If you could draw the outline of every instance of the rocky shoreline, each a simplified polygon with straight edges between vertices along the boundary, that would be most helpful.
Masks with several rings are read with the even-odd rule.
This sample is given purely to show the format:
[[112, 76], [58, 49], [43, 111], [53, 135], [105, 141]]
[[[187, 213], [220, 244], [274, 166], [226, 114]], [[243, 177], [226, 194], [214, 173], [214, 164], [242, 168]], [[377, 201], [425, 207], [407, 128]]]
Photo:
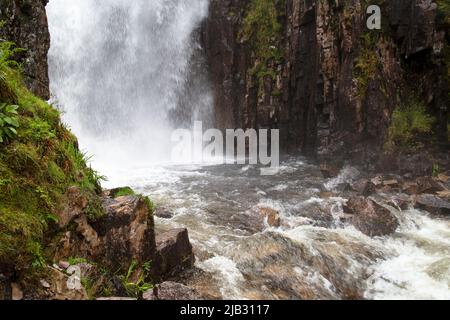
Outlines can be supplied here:
[[[137, 195], [132, 195], [113, 197], [114, 191], [104, 190], [101, 200], [105, 215], [95, 221], [91, 221], [85, 213], [89, 202], [77, 187], [69, 188], [68, 202], [58, 215], [58, 224], [52, 225], [52, 232], [55, 236], [50, 242], [54, 264], [46, 266], [42, 271], [42, 277], [34, 274], [31, 282], [27, 277], [23, 278], [12, 268], [10, 275], [2, 270], [0, 286], [0, 298], [17, 300], [26, 299], [50, 299], [79, 300], [94, 298], [97, 293], [104, 295], [100, 290], [102, 286], [111, 290], [112, 295], [122, 294], [126, 295], [135, 294], [137, 299], [148, 295], [150, 291], [160, 288], [161, 296], [164, 296], [165, 285], [144, 291], [131, 292], [125, 287], [130, 284], [137, 286], [147, 283], [164, 283], [164, 279], [168, 279], [184, 269], [192, 268], [195, 260], [187, 229], [176, 229], [155, 235], [153, 210], [147, 198]], [[95, 296], [89, 296], [87, 290], [95, 290], [89, 294]], [[70, 285], [70, 281], [75, 281], [75, 285]], [[77, 271], [76, 278], [71, 277]], [[125, 273], [127, 278], [120, 278]], [[155, 295], [152, 300], [159, 296]]]

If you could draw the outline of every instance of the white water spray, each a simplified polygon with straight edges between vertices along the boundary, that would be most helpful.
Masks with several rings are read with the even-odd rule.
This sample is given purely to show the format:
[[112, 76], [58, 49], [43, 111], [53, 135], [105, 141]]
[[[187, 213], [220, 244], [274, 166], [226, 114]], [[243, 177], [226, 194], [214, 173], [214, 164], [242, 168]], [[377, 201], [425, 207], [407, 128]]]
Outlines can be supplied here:
[[[64, 112], [64, 120], [78, 137], [82, 148], [92, 155], [95, 167], [108, 175], [110, 170], [129, 165], [134, 166], [165, 161], [170, 155], [171, 114], [176, 113], [186, 94], [191, 59], [197, 46], [193, 33], [208, 12], [208, 0], [107, 0], [103, 1], [87, 0], [51, 0], [47, 7], [51, 40], [51, 49], [49, 55], [49, 68], [52, 95]], [[210, 94], [206, 88], [192, 88], [197, 92], [201, 92], [196, 108], [208, 108], [211, 101]]]

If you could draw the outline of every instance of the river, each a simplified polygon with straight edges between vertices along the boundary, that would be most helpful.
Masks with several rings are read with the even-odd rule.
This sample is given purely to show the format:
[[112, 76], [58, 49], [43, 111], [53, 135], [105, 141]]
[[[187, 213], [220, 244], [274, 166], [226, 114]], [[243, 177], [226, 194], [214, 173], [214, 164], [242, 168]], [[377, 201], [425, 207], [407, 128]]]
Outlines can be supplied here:
[[[393, 236], [369, 238], [345, 222], [342, 206], [350, 195], [339, 186], [364, 174], [351, 167], [346, 167], [336, 179], [324, 179], [317, 165], [302, 157], [284, 158], [278, 176], [261, 176], [258, 166], [198, 164], [169, 165], [170, 133], [174, 128], [170, 118], [179, 111], [181, 101], [191, 100], [187, 122], [198, 120], [210, 112], [213, 97], [207, 85], [197, 82], [194, 89], [189, 81], [192, 57], [199, 45], [193, 34], [207, 14], [208, 0], [113, 0], [98, 2], [91, 0], [52, 0], [47, 7], [52, 43], [49, 55], [51, 87], [54, 102], [64, 113], [64, 120], [79, 138], [81, 147], [93, 157], [93, 167], [108, 178], [105, 187], [130, 186], [153, 199], [158, 206], [172, 212], [174, 216], [169, 219], [156, 218], [157, 228], [161, 231], [176, 227], [187, 227], [195, 250], [197, 271], [184, 280], [208, 297], [233, 299], [450, 299], [450, 220], [434, 218], [427, 213], [412, 209], [401, 211], [389, 202], [393, 194], [376, 194], [374, 199], [392, 211], [400, 221], [400, 227]], [[273, 228], [258, 219], [258, 207], [274, 208], [281, 214], [281, 227]], [[196, 94], [186, 94], [187, 90], [194, 90]]]

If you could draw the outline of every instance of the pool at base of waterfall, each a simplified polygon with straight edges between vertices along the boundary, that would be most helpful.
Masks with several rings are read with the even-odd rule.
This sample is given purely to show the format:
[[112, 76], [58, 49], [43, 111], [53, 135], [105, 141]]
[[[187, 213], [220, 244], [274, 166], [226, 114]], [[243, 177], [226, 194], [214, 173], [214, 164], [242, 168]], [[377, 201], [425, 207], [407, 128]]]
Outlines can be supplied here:
[[[337, 178], [324, 179], [317, 165], [302, 158], [291, 158], [282, 163], [279, 174], [274, 176], [261, 176], [258, 166], [219, 165], [145, 166], [117, 170], [104, 168], [111, 187], [129, 185], [152, 198], [159, 208], [172, 212], [172, 219], [156, 218], [157, 228], [163, 230], [175, 227], [188, 227], [196, 256], [196, 271], [183, 277], [184, 281], [207, 297], [226, 299], [450, 299], [450, 219], [432, 217], [427, 212], [411, 209], [402, 211], [392, 206], [388, 200], [396, 194], [379, 193], [371, 196], [397, 216], [400, 224], [396, 232], [389, 236], [370, 238], [345, 221], [343, 207], [351, 193], [339, 190], [339, 185], [356, 180], [362, 174], [354, 168], [345, 168]], [[257, 213], [260, 207], [270, 208], [279, 213], [280, 225], [272, 226]]]

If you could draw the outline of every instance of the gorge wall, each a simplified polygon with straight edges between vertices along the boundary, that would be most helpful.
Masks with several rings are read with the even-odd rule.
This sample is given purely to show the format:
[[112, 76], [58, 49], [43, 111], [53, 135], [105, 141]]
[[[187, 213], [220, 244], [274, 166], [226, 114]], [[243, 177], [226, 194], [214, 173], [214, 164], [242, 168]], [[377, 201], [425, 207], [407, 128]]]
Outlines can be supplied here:
[[448, 14], [446, 1], [415, 0], [373, 1], [368, 4], [380, 4], [382, 11], [382, 30], [369, 30], [366, 26], [368, 1], [280, 0], [275, 1], [257, 0], [212, 0], [209, 17], [203, 28], [203, 42], [210, 65], [215, 97], [216, 125], [221, 128], [280, 128], [281, 144], [286, 151], [323, 156], [341, 156], [358, 160], [373, 159], [385, 145], [393, 111], [411, 96], [418, 96], [425, 104], [428, 112], [437, 118], [432, 130], [442, 141], [447, 142], [448, 100]]
[[0, 19], [2, 26], [0, 29], [0, 39], [14, 42], [18, 48], [26, 49], [13, 58], [23, 64], [23, 68], [24, 80], [31, 91], [38, 96], [46, 100], [50, 98], [48, 71], [47, 55], [50, 45], [50, 38], [45, 7], [49, 0], [0, 0]]

